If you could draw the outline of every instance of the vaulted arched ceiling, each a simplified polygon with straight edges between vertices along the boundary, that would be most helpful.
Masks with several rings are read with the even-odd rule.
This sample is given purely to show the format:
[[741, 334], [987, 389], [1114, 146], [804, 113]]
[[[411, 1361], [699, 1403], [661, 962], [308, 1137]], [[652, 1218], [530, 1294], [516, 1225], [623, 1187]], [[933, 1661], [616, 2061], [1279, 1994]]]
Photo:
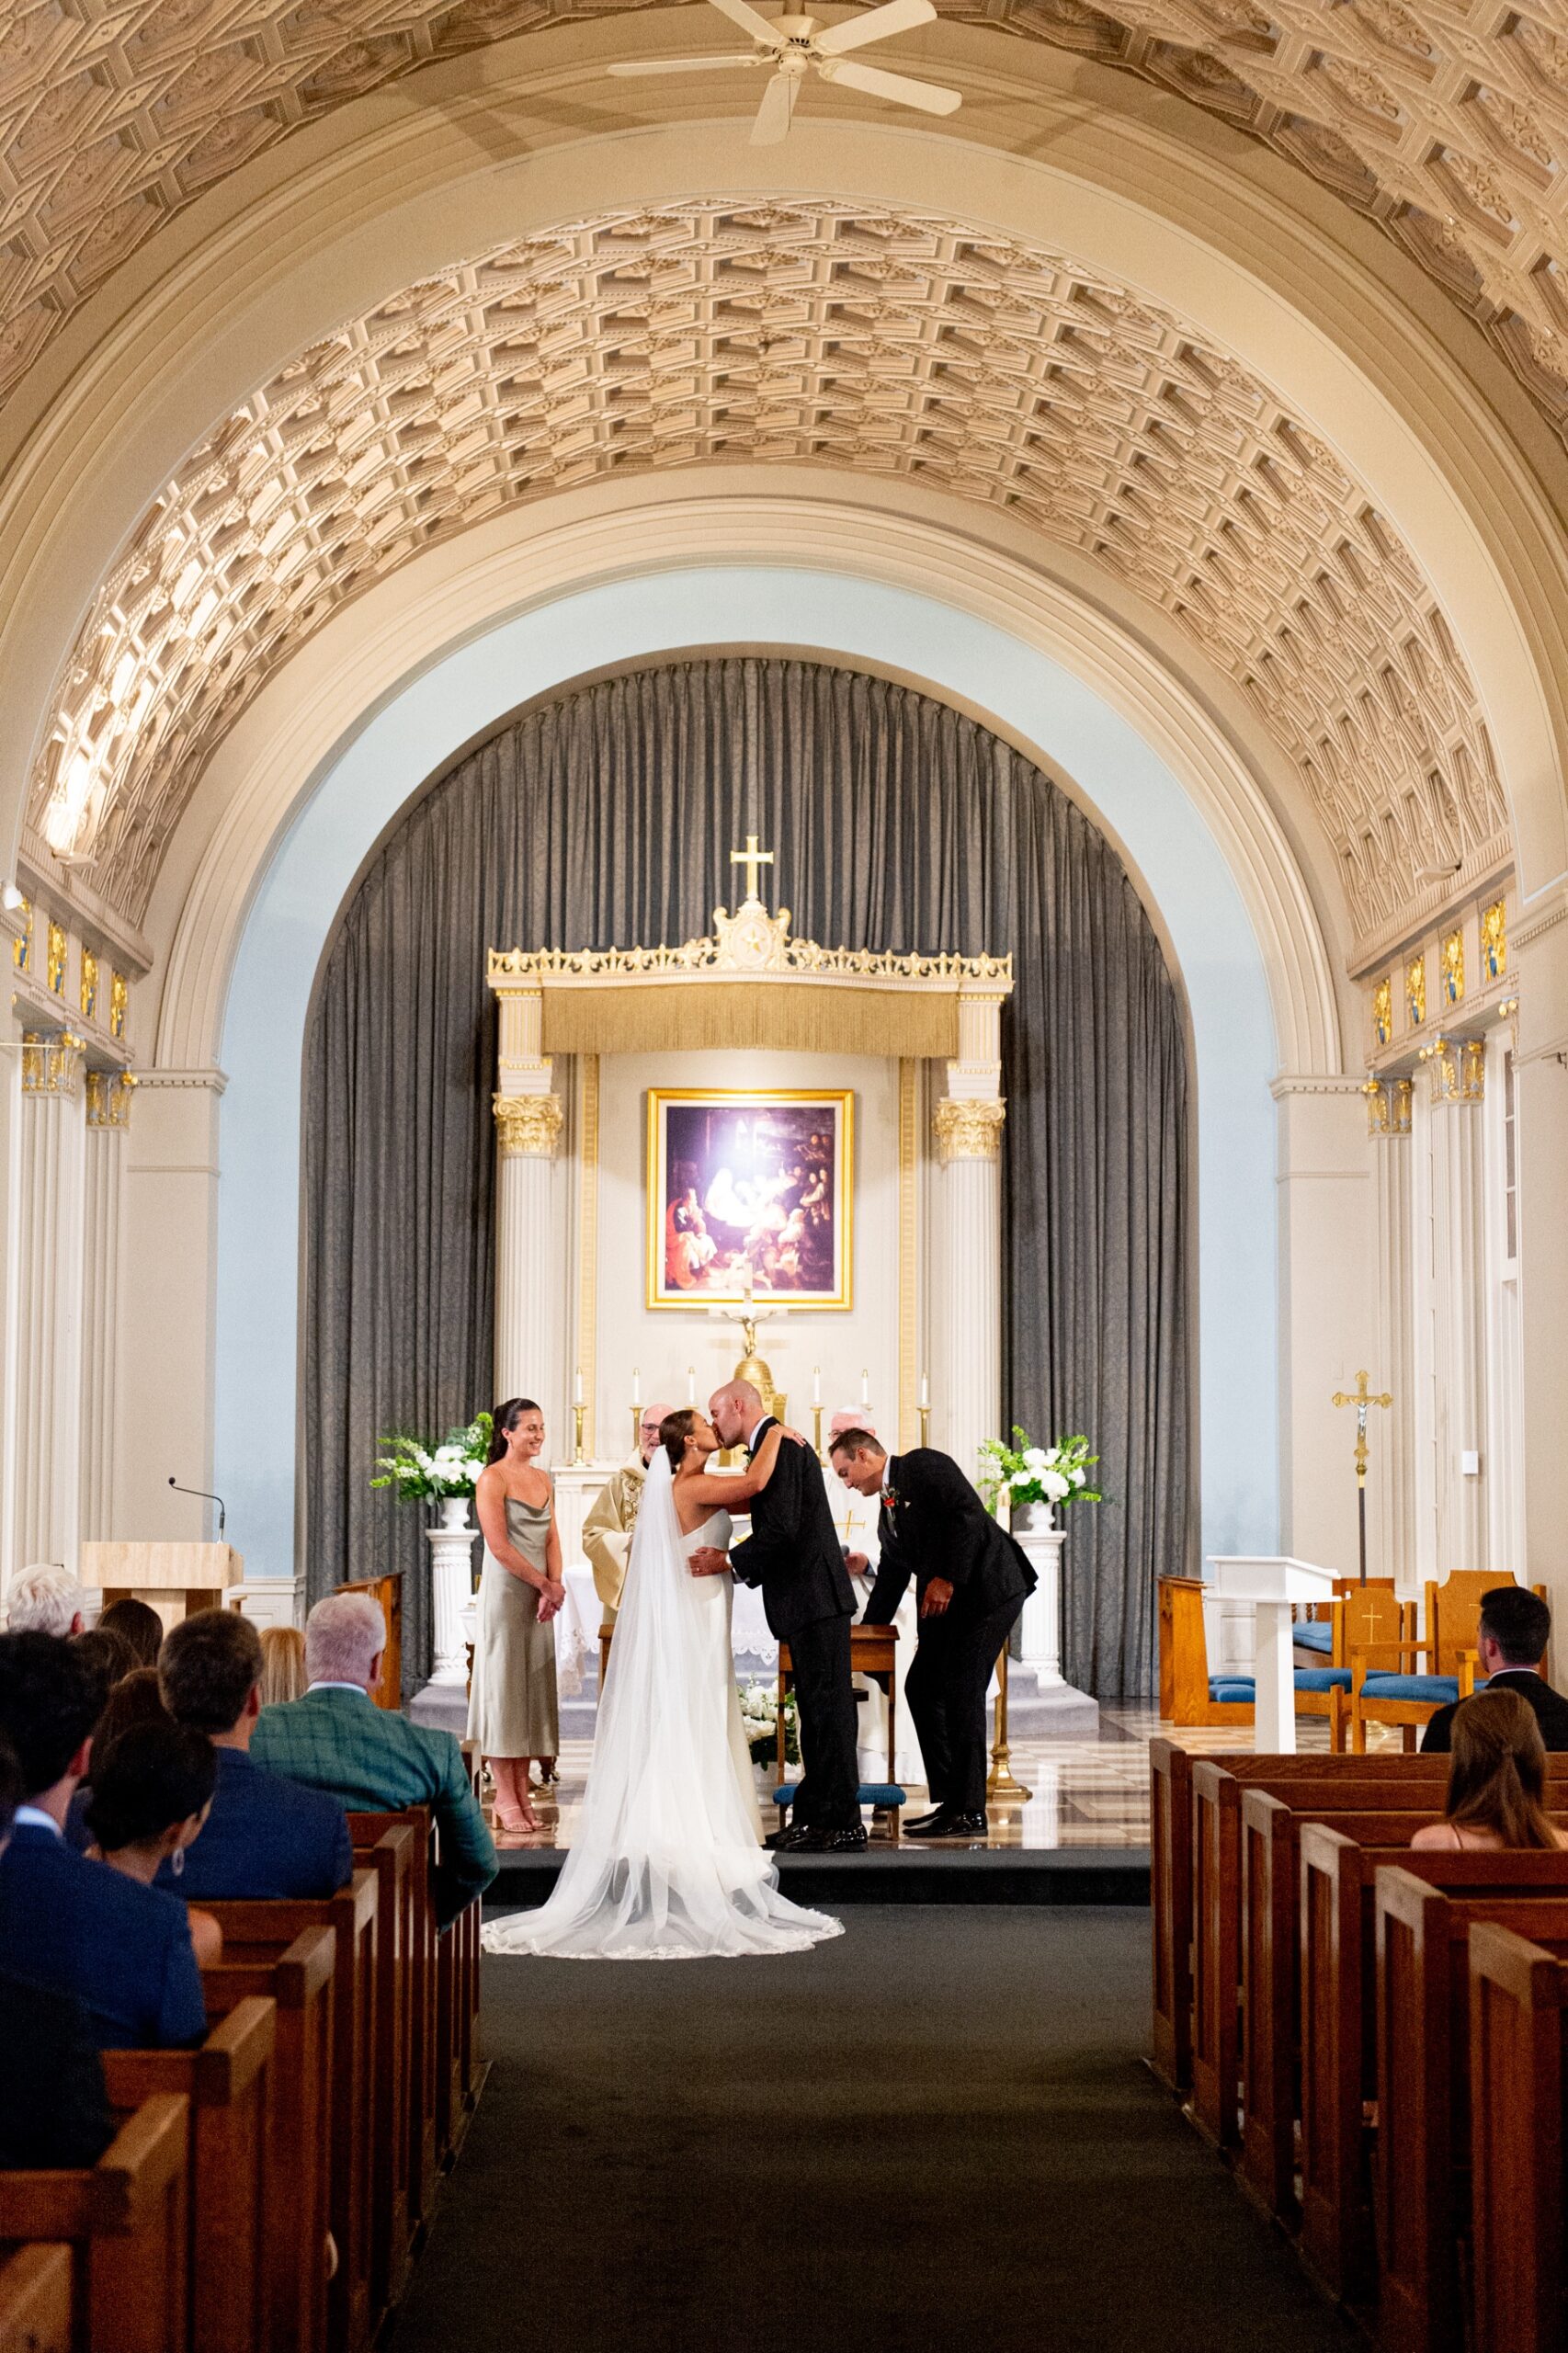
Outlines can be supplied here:
[[[1041, 41], [1151, 79], [1265, 142], [1388, 231], [1494, 341], [1559, 433], [1568, 436], [1568, 32], [1556, 0], [940, 0], [942, 15], [1017, 42]], [[294, 128], [444, 55], [615, 9], [559, 0], [13, 0], [0, 32], [0, 398], [19, 378], [73, 310], [165, 221]]]
[[57, 724], [33, 780], [29, 822], [122, 916], [140, 922], [169, 836], [214, 745], [264, 681], [347, 599], [438, 540], [509, 505], [612, 473], [741, 460], [898, 475], [1004, 509], [1108, 567], [1177, 621], [1245, 694], [1289, 756], [1338, 862], [1356, 943], [1366, 953], [1392, 934], [1437, 865], [1479, 879], [1509, 857], [1507, 813], [1473, 686], [1431, 585], [1363, 489], [1263, 384], [1165, 312], [1057, 254], [942, 218], [826, 204], [697, 202], [597, 216], [482, 256], [409, 289], [300, 356], [211, 433], [142, 517], [84, 624], [58, 692]]

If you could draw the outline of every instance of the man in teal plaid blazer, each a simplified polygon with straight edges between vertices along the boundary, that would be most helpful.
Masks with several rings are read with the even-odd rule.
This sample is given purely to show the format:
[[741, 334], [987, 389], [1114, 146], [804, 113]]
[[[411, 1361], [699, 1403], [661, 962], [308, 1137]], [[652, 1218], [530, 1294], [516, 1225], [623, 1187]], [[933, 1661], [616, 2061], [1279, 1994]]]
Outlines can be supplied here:
[[439, 1836], [441, 1861], [433, 1878], [432, 1893], [438, 1926], [445, 1928], [497, 1875], [496, 1851], [479, 1808], [458, 1741], [449, 1732], [415, 1725], [402, 1715], [376, 1707], [369, 1693], [378, 1679], [386, 1631], [379, 1605], [367, 1594], [339, 1593], [325, 1597], [311, 1610], [305, 1633], [308, 1689], [301, 1699], [262, 1710], [249, 1752], [255, 1764], [305, 1785], [331, 1792], [350, 1811], [397, 1811], [420, 1803], [430, 1805]]

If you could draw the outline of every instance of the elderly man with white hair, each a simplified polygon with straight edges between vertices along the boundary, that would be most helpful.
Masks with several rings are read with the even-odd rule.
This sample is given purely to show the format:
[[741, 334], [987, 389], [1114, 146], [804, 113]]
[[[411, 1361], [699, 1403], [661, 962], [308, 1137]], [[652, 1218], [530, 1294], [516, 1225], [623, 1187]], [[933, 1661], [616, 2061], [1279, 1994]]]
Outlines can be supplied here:
[[431, 1807], [440, 1835], [441, 1859], [431, 1888], [438, 1924], [443, 1928], [482, 1893], [497, 1873], [496, 1851], [475, 1799], [459, 1744], [449, 1732], [415, 1725], [401, 1714], [376, 1707], [370, 1696], [379, 1677], [387, 1631], [380, 1607], [368, 1594], [341, 1592], [325, 1597], [310, 1611], [305, 1629], [307, 1690], [300, 1699], [263, 1709], [251, 1740], [252, 1762], [297, 1782], [332, 1793], [350, 1811], [397, 1811], [421, 1802]]
[[60, 1564], [40, 1563], [22, 1569], [14, 1579], [7, 1594], [6, 1631], [37, 1631], [64, 1637], [83, 1631], [87, 1595], [79, 1582]]

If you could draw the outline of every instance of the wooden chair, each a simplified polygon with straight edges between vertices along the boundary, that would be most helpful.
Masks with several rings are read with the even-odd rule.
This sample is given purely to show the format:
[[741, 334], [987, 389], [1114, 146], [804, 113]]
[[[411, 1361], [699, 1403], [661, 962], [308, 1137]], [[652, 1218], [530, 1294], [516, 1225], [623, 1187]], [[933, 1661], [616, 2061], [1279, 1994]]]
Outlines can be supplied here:
[[261, 1995], [274, 2002], [276, 2018], [271, 2148], [266, 2215], [264, 2256], [271, 2353], [325, 2353], [327, 2339], [327, 2250], [332, 2158], [333, 2005], [336, 1936], [332, 1927], [306, 1928], [274, 1960], [224, 1961], [203, 1974], [209, 2020], [226, 2016], [249, 1998]]
[[70, 2247], [60, 2244], [31, 2244], [0, 2258], [0, 2353], [73, 2353], [72, 2258]]
[[[1163, 1576], [1159, 1581], [1160, 1643], [1160, 1711], [1162, 1720], [1179, 1725], [1251, 1724], [1255, 1720], [1255, 1678], [1244, 1675], [1210, 1674], [1202, 1603], [1205, 1587], [1200, 1580]], [[1328, 1722], [1333, 1753], [1344, 1752], [1350, 1677], [1344, 1652], [1345, 1612], [1349, 1604], [1335, 1600], [1330, 1606], [1328, 1660], [1293, 1670], [1295, 1714]]]
[[102, 2055], [109, 2103], [118, 2109], [130, 2110], [157, 2093], [184, 2096], [189, 2129], [190, 2338], [193, 2353], [267, 2353], [269, 2332], [265, 2251], [265, 2217], [267, 2194], [277, 2008], [268, 1997], [242, 2000], [195, 2050], [110, 2050]]
[[64, 2244], [71, 2251], [72, 2353], [184, 2353], [189, 2345], [189, 2129], [187, 2100], [178, 2095], [159, 2094], [146, 2100], [128, 2118], [97, 2165], [83, 2169], [0, 2172], [0, 2242]]
[[1563, 2145], [1568, 2128], [1564, 2092], [1568, 2063], [1562, 2013], [1568, 2006], [1568, 1961], [1501, 1921], [1473, 1925], [1469, 1935], [1473, 2353], [1560, 2353], [1568, 2277], [1564, 2202]]

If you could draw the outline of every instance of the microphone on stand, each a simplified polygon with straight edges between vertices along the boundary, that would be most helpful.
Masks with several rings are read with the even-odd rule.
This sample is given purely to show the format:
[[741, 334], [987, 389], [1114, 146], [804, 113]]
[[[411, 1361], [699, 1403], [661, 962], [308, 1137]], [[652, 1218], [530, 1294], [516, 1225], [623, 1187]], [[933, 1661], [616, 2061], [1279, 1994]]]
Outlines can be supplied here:
[[219, 1510], [218, 1540], [223, 1541], [226, 1525], [226, 1507], [222, 1497], [208, 1491], [194, 1490], [180, 1485], [172, 1474], [168, 1477], [168, 1485], [176, 1492], [216, 1503]]

